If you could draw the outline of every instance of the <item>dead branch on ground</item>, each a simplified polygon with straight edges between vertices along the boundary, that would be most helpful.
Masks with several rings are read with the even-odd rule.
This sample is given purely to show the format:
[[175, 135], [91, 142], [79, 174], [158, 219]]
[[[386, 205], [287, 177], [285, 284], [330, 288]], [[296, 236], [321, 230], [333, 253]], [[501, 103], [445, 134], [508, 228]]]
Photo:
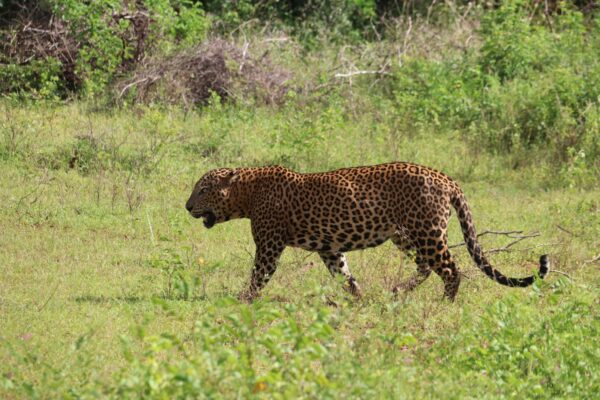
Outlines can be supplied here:
[[560, 225], [557, 224], [556, 227], [560, 230], [572, 236], [578, 237], [581, 236], [565, 228]]
[[593, 264], [597, 262], [600, 262], [600, 254], [599, 254], [594, 257], [590, 259], [583, 262], [581, 266], [582, 267], [583, 267], [589, 264]]
[[573, 280], [573, 279], [568, 273], [558, 270], [553, 269], [549, 269], [549, 271], [547, 272], [562, 274], [560, 275], [566, 276], [569, 280]]
[[[533, 232], [529, 234], [523, 234], [523, 231], [493, 231], [487, 230], [477, 235], [477, 239], [485, 235], [502, 235], [515, 240], [504, 246], [499, 248], [491, 249], [484, 253], [490, 254], [502, 252], [506, 252], [516, 250], [511, 247], [526, 239], [534, 237], [540, 236], [540, 232]], [[458, 247], [465, 246], [465, 242], [457, 244], [448, 246], [449, 249]]]
[[348, 78], [359, 75], [389, 75], [391, 74], [384, 70], [358, 70], [356, 71], [344, 73], [337, 73], [333, 76], [336, 78]]

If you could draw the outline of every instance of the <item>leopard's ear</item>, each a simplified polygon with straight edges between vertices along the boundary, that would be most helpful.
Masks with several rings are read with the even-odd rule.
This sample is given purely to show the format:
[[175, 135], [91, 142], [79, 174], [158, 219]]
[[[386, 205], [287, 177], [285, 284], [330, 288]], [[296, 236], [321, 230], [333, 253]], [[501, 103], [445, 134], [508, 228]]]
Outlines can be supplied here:
[[235, 169], [230, 169], [226, 171], [226, 172], [221, 178], [221, 183], [225, 185], [230, 185], [236, 182], [239, 178], [239, 170]]

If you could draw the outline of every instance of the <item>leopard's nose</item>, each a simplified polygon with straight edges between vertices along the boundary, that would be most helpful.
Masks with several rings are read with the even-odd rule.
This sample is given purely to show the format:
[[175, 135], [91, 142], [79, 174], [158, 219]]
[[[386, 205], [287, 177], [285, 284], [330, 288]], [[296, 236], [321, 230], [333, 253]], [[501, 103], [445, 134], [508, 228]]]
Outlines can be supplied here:
[[188, 202], [186, 202], [185, 208], [189, 211], [187, 212], [191, 212], [193, 208], [193, 206], [189, 200]]

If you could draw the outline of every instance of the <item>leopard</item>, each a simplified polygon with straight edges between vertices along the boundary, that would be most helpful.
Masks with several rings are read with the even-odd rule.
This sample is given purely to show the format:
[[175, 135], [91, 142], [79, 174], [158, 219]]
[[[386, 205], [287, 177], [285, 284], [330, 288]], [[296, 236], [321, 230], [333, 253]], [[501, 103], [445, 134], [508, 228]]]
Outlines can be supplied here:
[[415, 257], [416, 272], [392, 288], [393, 293], [413, 290], [421, 284], [434, 272], [443, 280], [445, 298], [454, 302], [461, 280], [461, 273], [450, 252], [448, 241], [448, 225], [452, 207], [457, 214], [467, 251], [477, 266], [485, 275], [501, 285], [512, 287], [528, 287], [538, 278], [544, 279], [549, 270], [548, 254], [539, 258], [539, 270], [524, 278], [507, 277], [491, 265], [479, 244], [471, 211], [464, 193], [455, 180], [433, 168], [409, 162], [392, 162], [377, 165], [343, 168], [328, 172], [300, 173], [282, 166], [219, 168], [208, 171], [195, 184], [185, 207], [192, 217], [201, 218], [206, 229], [234, 219], [245, 218], [250, 219], [251, 231], [256, 248], [250, 282], [239, 295], [240, 299], [252, 302], [275, 273], [280, 257], [286, 247], [294, 247], [317, 253], [331, 275], [340, 277], [346, 290], [359, 299], [363, 295], [360, 285], [351, 273], [345, 253], [378, 246], [389, 240], [400, 250]]

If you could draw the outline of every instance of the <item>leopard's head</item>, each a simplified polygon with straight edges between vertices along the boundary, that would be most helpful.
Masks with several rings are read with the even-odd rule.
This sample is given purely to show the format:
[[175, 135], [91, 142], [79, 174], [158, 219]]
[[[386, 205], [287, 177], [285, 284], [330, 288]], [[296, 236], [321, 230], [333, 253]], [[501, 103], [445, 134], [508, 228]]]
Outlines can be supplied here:
[[238, 172], [234, 169], [224, 168], [209, 171], [201, 177], [194, 187], [191, 195], [186, 204], [186, 208], [194, 218], [203, 218], [204, 225], [208, 228], [212, 228], [215, 224], [229, 220], [235, 212], [233, 203], [230, 197], [232, 185], [235, 183], [238, 177]]

